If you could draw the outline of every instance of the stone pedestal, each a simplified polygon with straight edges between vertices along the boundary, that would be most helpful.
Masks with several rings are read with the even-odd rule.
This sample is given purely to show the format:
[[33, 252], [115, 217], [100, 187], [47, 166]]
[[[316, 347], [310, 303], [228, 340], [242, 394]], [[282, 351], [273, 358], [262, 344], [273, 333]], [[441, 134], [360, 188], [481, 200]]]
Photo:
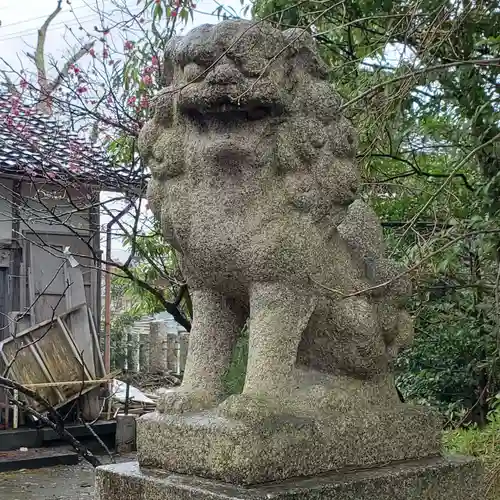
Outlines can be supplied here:
[[97, 500], [270, 500], [316, 500], [320, 499], [343, 500], [467, 500], [478, 497], [482, 487], [482, 468], [478, 460], [462, 457], [442, 457], [440, 453], [440, 434], [439, 418], [429, 409], [401, 405], [394, 407], [333, 413], [324, 419], [270, 414], [255, 420], [230, 418], [215, 410], [172, 415], [152, 413], [138, 419], [138, 462], [102, 467], [97, 470]]
[[143, 466], [219, 480], [232, 484], [249, 485], [298, 477], [308, 477], [346, 468], [363, 468], [388, 463], [439, 456], [441, 448], [440, 421], [436, 414], [428, 409], [400, 405], [393, 408], [333, 412], [327, 416], [301, 417], [281, 414], [242, 419], [230, 418], [213, 411], [179, 414], [149, 413], [137, 421], [138, 443], [138, 461]]
[[320, 500], [469, 500], [473, 498], [481, 498], [481, 468], [477, 460], [456, 457], [452, 458], [435, 458], [358, 470], [343, 470], [312, 478], [296, 479], [244, 488], [217, 481], [156, 471], [151, 469], [140, 468], [137, 462], [105, 466], [97, 469], [96, 500], [255, 500]]

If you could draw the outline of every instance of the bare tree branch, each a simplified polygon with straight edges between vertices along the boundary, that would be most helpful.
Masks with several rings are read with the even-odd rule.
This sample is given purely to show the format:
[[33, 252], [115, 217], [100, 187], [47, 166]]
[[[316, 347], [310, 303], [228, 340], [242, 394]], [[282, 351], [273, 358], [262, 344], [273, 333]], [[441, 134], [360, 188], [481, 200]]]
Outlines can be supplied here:
[[[86, 460], [94, 467], [98, 467], [102, 465], [99, 459], [94, 454], [63, 427], [61, 428], [50, 419], [35, 410], [25, 403], [17, 400], [12, 397], [9, 397], [9, 403], [15, 405], [23, 411], [33, 416], [39, 420], [44, 424], [50, 427], [64, 440], [71, 444], [75, 451]], [[19, 389], [20, 392], [23, 392]]]
[[49, 15], [39, 30], [38, 29], [37, 43], [34, 55], [27, 54], [34, 62], [36, 67], [40, 96], [38, 107], [39, 111], [48, 114], [52, 114], [52, 100], [54, 91], [60, 86], [64, 78], [67, 77], [70, 69], [76, 62], [89, 52], [94, 45], [96, 41], [90, 41], [86, 43], [66, 61], [62, 69], [58, 73], [57, 77], [51, 82], [49, 82], [45, 58], [45, 45], [48, 28], [52, 22], [62, 10], [62, 0], [58, 0], [56, 9]]
[[6, 87], [7, 91], [13, 95], [18, 97], [20, 95], [19, 91], [16, 86], [13, 82], [10, 77], [5, 70], [0, 70], [0, 72], [3, 76], [5, 81], [0, 83], [5, 87]]
[[62, 10], [62, 0], [58, 0], [56, 9], [50, 14], [38, 31], [37, 44], [34, 56], [34, 60], [37, 72], [37, 76], [40, 94], [39, 110], [48, 114], [51, 112], [50, 95], [50, 86], [48, 82], [45, 60], [45, 45], [48, 28], [51, 23]]
[[67, 77], [69, 72], [70, 67], [72, 66], [80, 59], [89, 52], [91, 48], [95, 45], [95, 41], [90, 41], [86, 43], [76, 52], [67, 60], [62, 69], [58, 74], [58, 75], [50, 84], [48, 89], [50, 93], [51, 93], [59, 87], [63, 79]]

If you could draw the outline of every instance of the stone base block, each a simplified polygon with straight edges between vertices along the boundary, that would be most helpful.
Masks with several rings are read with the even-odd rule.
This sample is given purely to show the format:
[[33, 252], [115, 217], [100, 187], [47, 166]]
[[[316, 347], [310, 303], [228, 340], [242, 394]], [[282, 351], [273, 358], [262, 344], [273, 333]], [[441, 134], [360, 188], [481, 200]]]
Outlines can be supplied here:
[[97, 469], [96, 488], [96, 500], [271, 500], [438, 500], [469, 500], [473, 498], [481, 498], [482, 482], [482, 468], [477, 460], [456, 457], [447, 459], [437, 458], [361, 470], [350, 470], [308, 478], [290, 480], [280, 483], [276, 482], [252, 487], [233, 486], [226, 483], [189, 476], [171, 474], [140, 468], [137, 462], [105, 466]]
[[227, 418], [214, 412], [190, 413], [172, 415], [156, 413], [150, 413], [138, 419], [138, 461], [143, 466], [219, 480], [229, 483], [247, 485], [303, 476], [313, 476], [350, 467], [359, 468], [381, 464], [439, 456], [441, 448], [441, 428], [440, 417], [424, 408], [402, 406], [396, 408], [331, 414], [324, 418], [295, 417], [283, 415], [272, 415], [266, 419], [252, 422]]

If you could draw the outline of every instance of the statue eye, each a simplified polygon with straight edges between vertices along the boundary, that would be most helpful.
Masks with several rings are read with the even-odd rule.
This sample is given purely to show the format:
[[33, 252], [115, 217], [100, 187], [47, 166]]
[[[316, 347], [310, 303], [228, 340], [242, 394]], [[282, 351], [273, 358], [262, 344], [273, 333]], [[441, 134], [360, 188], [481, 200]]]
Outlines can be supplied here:
[[258, 55], [250, 54], [246, 54], [242, 55], [238, 54], [231, 54], [231, 58], [236, 65], [245, 76], [250, 77], [256, 77], [263, 76], [266, 72], [266, 65], [267, 61], [263, 58]]
[[184, 68], [184, 75], [187, 81], [190, 82], [195, 81], [199, 81], [203, 79], [205, 74], [205, 71], [203, 67], [193, 62], [188, 64]]
[[151, 170], [152, 178], [162, 182], [181, 176], [184, 172], [183, 163], [174, 161], [172, 162], [168, 162], [154, 163], [150, 165]]

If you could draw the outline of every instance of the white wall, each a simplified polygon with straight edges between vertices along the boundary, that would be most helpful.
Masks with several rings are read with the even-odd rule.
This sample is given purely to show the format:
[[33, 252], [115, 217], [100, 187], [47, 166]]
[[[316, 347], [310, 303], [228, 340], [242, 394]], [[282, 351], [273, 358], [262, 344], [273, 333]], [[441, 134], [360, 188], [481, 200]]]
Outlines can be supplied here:
[[12, 236], [12, 190], [13, 184], [12, 180], [0, 178], [0, 244], [9, 244]]

